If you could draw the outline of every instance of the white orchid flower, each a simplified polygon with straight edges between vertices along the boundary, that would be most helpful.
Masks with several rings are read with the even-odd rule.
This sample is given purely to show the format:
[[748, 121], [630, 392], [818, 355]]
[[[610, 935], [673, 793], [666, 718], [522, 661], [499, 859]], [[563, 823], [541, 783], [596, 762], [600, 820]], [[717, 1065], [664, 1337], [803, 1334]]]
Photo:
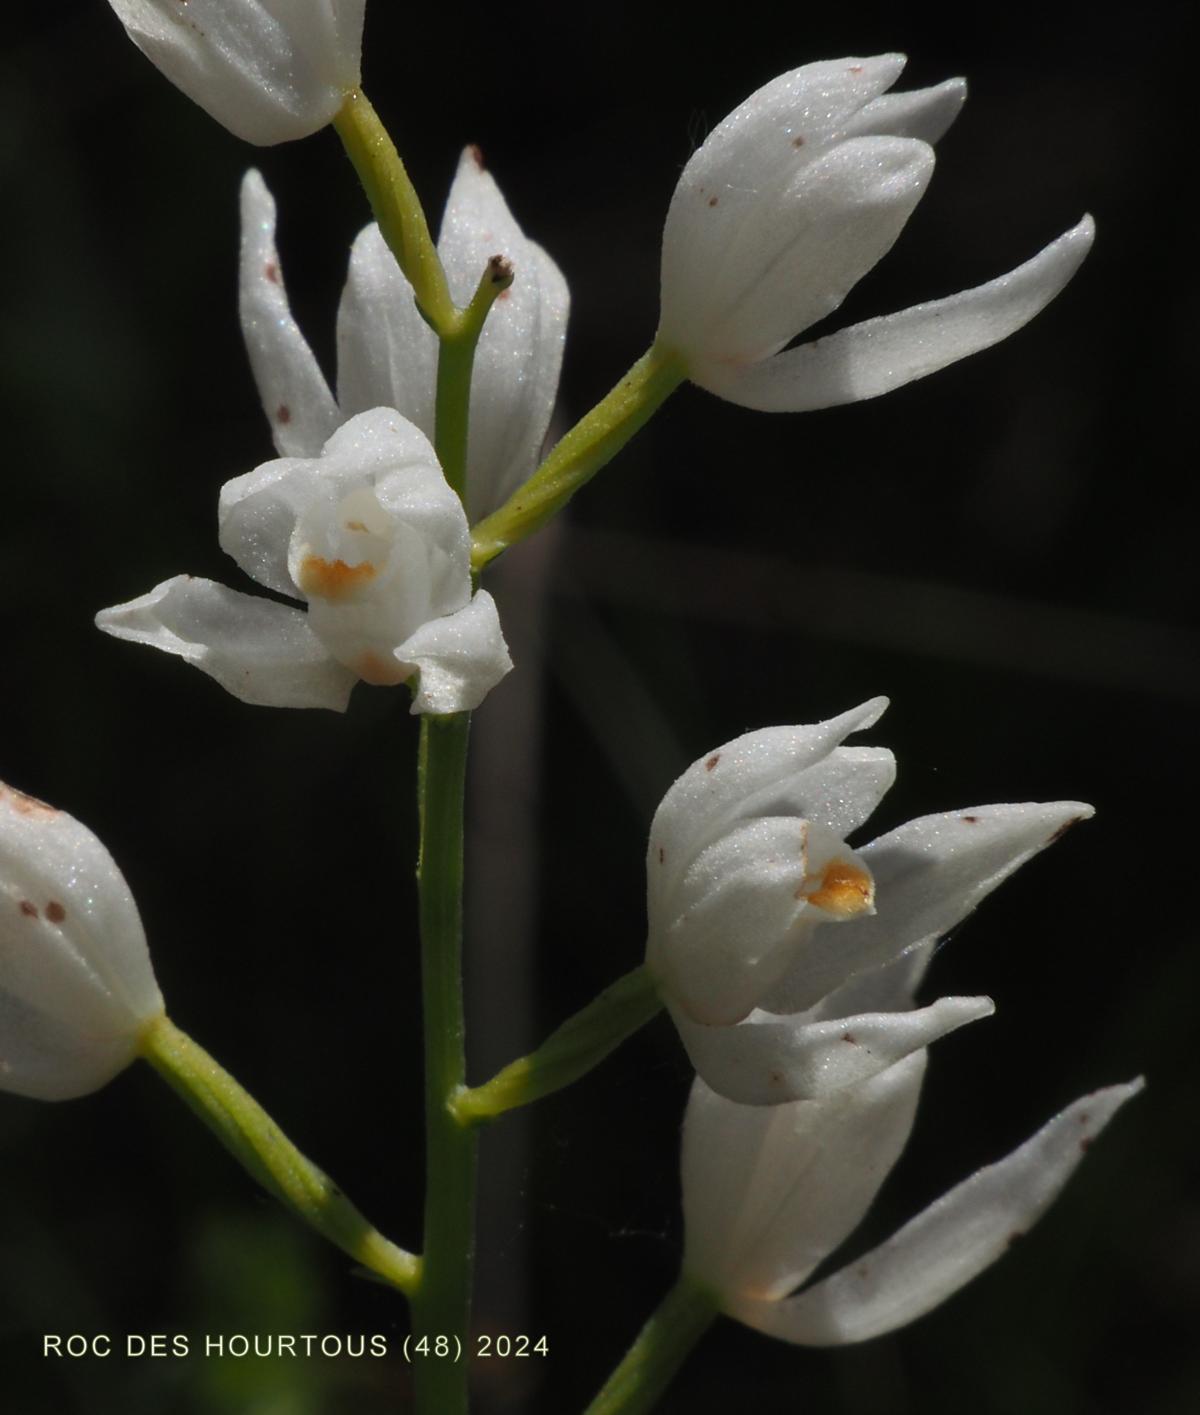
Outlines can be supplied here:
[[365, 0], [109, 0], [131, 40], [172, 83], [235, 135], [255, 145], [270, 145], [307, 136], [328, 124], [359, 84]]
[[836, 310], [854, 285], [887, 253], [922, 195], [934, 166], [933, 144], [954, 119], [966, 95], [963, 79], [910, 93], [886, 94], [905, 66], [903, 55], [812, 63], [778, 77], [760, 89], [717, 126], [686, 165], [673, 196], [664, 229], [659, 347], [682, 356], [692, 382], [736, 404], [769, 411], [803, 411], [874, 397], [988, 347], [1021, 328], [1065, 286], [1090, 248], [1094, 228], [1089, 216], [1021, 267], [980, 287], [850, 327], [789, 350], [788, 341]]
[[70, 816], [6, 786], [0, 784], [0, 1089], [39, 1099], [58, 1100], [84, 1095], [101, 1087], [136, 1057], [140, 1032], [164, 1011], [138, 912], [127, 885], [107, 850], [91, 832]]
[[1141, 1079], [1095, 1092], [1069, 1106], [1005, 1159], [980, 1170], [944, 1195], [880, 1246], [839, 1271], [797, 1292], [820, 1263], [857, 1227], [909, 1139], [928, 1054], [922, 1049], [868, 1081], [825, 1099], [764, 1108], [739, 1106], [715, 1094], [698, 1078], [692, 1091], [684, 1126], [682, 1172], [685, 1237], [684, 1273], [709, 1292], [728, 1315], [767, 1334], [802, 1345], [837, 1345], [866, 1340], [908, 1324], [938, 1305], [995, 1261], [1039, 1218], [1063, 1187], [1091, 1143], [1121, 1105], [1142, 1088]]
[[354, 417], [331, 436], [318, 457], [293, 456], [268, 463], [222, 488], [219, 511], [219, 542], [249, 576], [270, 591], [307, 602], [307, 610], [235, 591], [205, 579], [179, 575], [129, 603], [100, 612], [96, 624], [107, 633], [177, 654], [204, 671], [245, 702], [272, 706], [344, 709], [356, 681], [392, 685], [419, 674], [412, 712], [441, 714], [473, 709], [512, 666], [491, 595], [470, 590], [470, 534], [460, 501], [448, 486], [426, 436], [392, 409], [382, 407]]
[[[275, 205], [258, 172], [250, 171], [242, 185], [241, 321], [253, 371], [278, 451], [284, 456], [313, 456], [342, 421], [373, 406], [395, 407], [428, 436], [433, 437], [438, 340], [417, 310], [412, 289], [373, 223], [354, 242], [337, 321], [338, 373], [336, 400], [291, 313], [275, 242]], [[491, 308], [476, 350], [470, 400], [466, 502], [471, 523], [497, 508], [532, 472], [544, 441], [556, 398], [569, 302], [565, 280], [549, 256], [523, 234], [475, 148], [464, 150], [447, 202], [438, 249], [455, 302], [467, 305], [491, 256], [501, 255], [512, 265], [516, 277]]]
[[696, 761], [670, 788], [654, 816], [647, 855], [649, 928], [646, 960], [697, 1070], [712, 1089], [742, 1104], [761, 1105], [822, 1096], [870, 1077], [957, 1027], [992, 1013], [988, 997], [946, 998], [920, 1009], [863, 1000], [871, 975], [947, 933], [1008, 875], [1093, 808], [1077, 801], [980, 806], [916, 819], [863, 846], [851, 848], [844, 840], [867, 819], [894, 780], [895, 760], [886, 749], [842, 747], [844, 738], [873, 724], [887, 705], [882, 697], [824, 723], [752, 731]]

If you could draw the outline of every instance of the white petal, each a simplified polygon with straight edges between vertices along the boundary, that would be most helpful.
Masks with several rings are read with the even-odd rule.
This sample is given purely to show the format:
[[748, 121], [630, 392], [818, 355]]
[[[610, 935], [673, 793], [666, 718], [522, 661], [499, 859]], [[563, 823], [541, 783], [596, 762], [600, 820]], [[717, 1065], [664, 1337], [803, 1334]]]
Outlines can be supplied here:
[[350, 419], [332, 434], [319, 457], [277, 459], [223, 485], [219, 505], [219, 539], [222, 548], [257, 582], [277, 592], [297, 598], [299, 594], [289, 563], [293, 535], [300, 518], [319, 500], [331, 498], [357, 484], [374, 484], [386, 508], [412, 522], [426, 521], [435, 531], [440, 545], [468, 544], [465, 520], [443, 478], [430, 445], [422, 433], [393, 410], [382, 407]]
[[303, 611], [255, 596], [245, 595], [205, 579], [177, 576], [136, 600], [100, 612], [95, 619], [99, 628], [117, 638], [147, 644], [180, 656], [202, 670], [242, 701], [257, 705], [344, 710], [357, 677], [335, 661], [312, 633]]
[[719, 1095], [745, 1106], [769, 1106], [787, 1102], [824, 1099], [845, 1087], [862, 1083], [915, 1051], [966, 1024], [991, 1015], [995, 1006], [989, 998], [947, 997], [917, 1011], [863, 1014], [807, 1024], [757, 1011], [735, 1026], [702, 1026], [675, 1008], [671, 1013], [693, 1065], [707, 1085]]
[[847, 136], [886, 135], [916, 138], [931, 144], [938, 141], [958, 116], [967, 95], [966, 81], [962, 78], [952, 78], [936, 86], [920, 90], [883, 95], [869, 102], [847, 121], [842, 131]]
[[764, 1004], [773, 1012], [789, 1014], [807, 1009], [855, 974], [881, 967], [911, 947], [946, 934], [1014, 870], [1053, 841], [1072, 823], [1092, 816], [1092, 807], [1078, 801], [984, 806], [916, 819], [858, 850], [876, 880], [876, 913], [812, 932], [791, 971]]
[[503, 255], [513, 264], [514, 284], [499, 297], [488, 316], [475, 354], [468, 448], [467, 506], [472, 523], [496, 509], [532, 472], [546, 434], [556, 398], [569, 302], [565, 279], [545, 251], [527, 239], [511, 213], [491, 174], [482, 167], [477, 148], [464, 150], [448, 200], [438, 247], [454, 297], [461, 305], [468, 303], [491, 256]]
[[[748, 733], [697, 760], [670, 787], [659, 806], [651, 826], [647, 860], [653, 914], [655, 895], [672, 889], [701, 850], [740, 820], [777, 813], [772, 803], [783, 800], [798, 805], [791, 783], [827, 759], [847, 736], [874, 725], [888, 704], [881, 696], [826, 722], [811, 725], [767, 728]], [[867, 800], [881, 782], [878, 760], [851, 756], [838, 759], [845, 769], [846, 791], [858, 800], [859, 788], [850, 783], [860, 781]], [[831, 795], [831, 776], [819, 776], [818, 798], [828, 800]], [[849, 806], [850, 817], [858, 814], [861, 805]]]
[[220, 123], [245, 140], [262, 146], [304, 137], [330, 122], [349, 92], [358, 86], [365, 0], [161, 0], [109, 0], [136, 46], [179, 88]]
[[450, 615], [427, 622], [394, 651], [397, 660], [420, 671], [419, 687], [411, 709], [413, 713], [446, 714], [474, 709], [512, 667], [492, 596], [481, 589], [466, 607]]
[[980, 1170], [939, 1199], [885, 1243], [846, 1268], [795, 1297], [781, 1302], [741, 1302], [733, 1312], [738, 1319], [771, 1335], [806, 1345], [834, 1345], [866, 1340], [912, 1322], [945, 1300], [995, 1261], [1036, 1222], [1065, 1185], [1091, 1143], [1122, 1104], [1143, 1088], [1140, 1080], [1094, 1093], [1074, 1103], [1004, 1160]]
[[786, 971], [795, 952], [797, 923], [809, 911], [801, 895], [807, 872], [809, 823], [795, 818], [768, 818], [742, 822], [701, 853], [665, 902], [655, 909], [649, 932], [647, 963], [665, 995], [690, 1017], [708, 1024], [727, 1025], [741, 1020]]
[[724, 366], [704, 386], [733, 402], [762, 411], [802, 411], [873, 398], [987, 348], [1014, 333], [1046, 306], [1068, 283], [1091, 247], [1095, 224], [1087, 217], [1018, 269], [972, 290], [858, 324], [750, 367]]
[[138, 912], [123, 878], [104, 846], [78, 820], [0, 784], [0, 1088], [42, 1099], [64, 1099], [97, 1089], [133, 1059], [140, 1027], [162, 1010], [162, 1000], [152, 970]]
[[380, 406], [394, 407], [431, 439], [434, 434], [438, 339], [419, 314], [412, 289], [374, 223], [362, 230], [352, 247], [348, 277], [339, 307], [337, 329], [339, 401], [345, 418]]
[[701, 1081], [695, 1082], [684, 1123], [682, 1173], [685, 1232], [684, 1271], [720, 1293], [726, 1311], [742, 1297], [780, 1297], [792, 1290], [857, 1226], [903, 1149], [912, 1126], [927, 1055], [922, 1049], [877, 1076], [823, 1100], [766, 1107], [742, 1107], [713, 1094]]
[[799, 168], [788, 185], [759, 188], [748, 175], [739, 179], [753, 189], [736, 188], [693, 199], [690, 220], [698, 228], [717, 220], [723, 204], [735, 201], [747, 209], [734, 229], [724, 230], [719, 264], [690, 276], [692, 289], [675, 293], [664, 264], [663, 312], [658, 341], [685, 354], [693, 382], [719, 393], [742, 365], [769, 357], [800, 332], [837, 308], [851, 288], [889, 251], [926, 187], [934, 165], [933, 149], [916, 139], [880, 136], [847, 139]]
[[275, 240], [275, 204], [259, 172], [250, 169], [244, 177], [241, 190], [241, 235], [239, 309], [243, 335], [258, 390], [277, 450], [283, 457], [315, 457], [342, 419], [310, 347], [291, 315]]

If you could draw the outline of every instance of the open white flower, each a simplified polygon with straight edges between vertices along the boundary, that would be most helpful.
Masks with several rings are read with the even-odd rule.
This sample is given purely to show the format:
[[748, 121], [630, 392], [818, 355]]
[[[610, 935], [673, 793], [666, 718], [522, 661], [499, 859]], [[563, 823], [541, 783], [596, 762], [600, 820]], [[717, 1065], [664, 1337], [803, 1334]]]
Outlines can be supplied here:
[[735, 1105], [696, 1080], [684, 1124], [682, 1171], [685, 1236], [684, 1272], [713, 1295], [723, 1312], [767, 1334], [804, 1345], [835, 1345], [865, 1340], [908, 1324], [941, 1303], [998, 1258], [1037, 1220], [1061, 1190], [1095, 1137], [1125, 1101], [1142, 1088], [1141, 1080], [1097, 1091], [1065, 1109], [1014, 1152], [950, 1190], [878, 1248], [804, 1290], [796, 1291], [860, 1222], [909, 1139], [928, 1054], [921, 1050], [866, 1082], [823, 1100], [760, 1108]]
[[347, 96], [359, 86], [365, 0], [109, 0], [132, 41], [179, 89], [238, 137], [259, 146], [305, 137], [330, 123]]
[[0, 1089], [45, 1100], [69, 1099], [100, 1088], [135, 1058], [141, 1029], [164, 1011], [139, 916], [124, 878], [100, 841], [75, 818], [0, 784]]
[[803, 411], [874, 397], [990, 346], [1022, 327], [1064, 287], [1092, 245], [1093, 222], [1087, 217], [1023, 266], [980, 287], [856, 325], [782, 353], [790, 340], [838, 308], [852, 287], [888, 252], [921, 196], [934, 166], [933, 144], [955, 118], [967, 91], [961, 78], [910, 93], [886, 94], [904, 67], [903, 55], [812, 63], [773, 79], [721, 122], [687, 163], [672, 198], [664, 231], [659, 346], [682, 356], [692, 382], [737, 404], [767, 411]]
[[[412, 288], [373, 223], [354, 242], [337, 320], [338, 382], [336, 400], [290, 310], [275, 241], [275, 205], [258, 172], [250, 171], [243, 181], [240, 311], [246, 345], [276, 447], [282, 456], [315, 456], [342, 420], [376, 406], [395, 407], [428, 436], [433, 437], [438, 340], [416, 309]], [[547, 432], [557, 392], [569, 302], [566, 282], [550, 257], [521, 231], [475, 147], [464, 150], [446, 205], [438, 249], [455, 302], [467, 305], [491, 256], [502, 255], [514, 267], [515, 280], [490, 309], [476, 352], [471, 386], [466, 503], [472, 523], [496, 508], [531, 474]]]
[[753, 1106], [825, 1095], [864, 1080], [955, 1028], [992, 1012], [988, 998], [944, 998], [925, 1008], [865, 1003], [854, 984], [949, 931], [1011, 872], [1093, 809], [1079, 802], [1029, 803], [972, 807], [913, 820], [868, 844], [852, 848], [844, 840], [867, 819], [895, 778], [894, 758], [884, 749], [843, 747], [844, 738], [875, 723], [887, 702], [878, 698], [825, 723], [752, 731], [696, 761], [670, 788], [654, 816], [647, 855], [649, 928], [646, 960], [698, 1073], [720, 1094]]
[[426, 437], [391, 408], [378, 408], [351, 419], [331, 436], [319, 457], [288, 457], [265, 465], [222, 488], [219, 513], [220, 544], [249, 575], [268, 590], [307, 602], [307, 610], [241, 593], [204, 579], [176, 576], [136, 600], [99, 613], [96, 624], [107, 633], [183, 656], [245, 702], [272, 706], [344, 708], [356, 681], [393, 685], [420, 674], [412, 712], [445, 714], [474, 708], [511, 667], [492, 596], [470, 590], [470, 535], [461, 503], [447, 484]]

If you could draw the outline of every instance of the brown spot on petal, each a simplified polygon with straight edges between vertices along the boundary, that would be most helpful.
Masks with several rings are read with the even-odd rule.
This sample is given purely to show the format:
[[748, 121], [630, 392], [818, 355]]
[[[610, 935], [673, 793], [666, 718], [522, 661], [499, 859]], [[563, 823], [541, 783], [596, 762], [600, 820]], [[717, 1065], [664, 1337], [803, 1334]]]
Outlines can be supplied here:
[[1082, 1153], [1086, 1153], [1090, 1148], [1092, 1144], [1092, 1137], [1084, 1137], [1079, 1142], [1079, 1149]]
[[1008, 1235], [1007, 1242], [1007, 1246], [1011, 1248], [1022, 1239], [1026, 1236], [1023, 1231], [1014, 1231]]
[[267, 262], [264, 267], [264, 275], [268, 282], [279, 284], [279, 270], [277, 264], [273, 262]]
[[1065, 822], [1056, 829], [1047, 840], [1047, 845], [1056, 842], [1069, 830], [1080, 821], [1083, 817], [1074, 817]]
[[855, 66], [850, 66], [848, 70], [849, 73], [857, 75], [864, 72], [864, 66], [857, 65]]
[[364, 522], [357, 520], [345, 522], [345, 528], [350, 531], [365, 533], [368, 528]]
[[59, 815], [57, 809], [35, 798], [10, 787], [6, 788], [0, 787], [0, 802], [8, 805], [18, 814], [29, 817], [42, 816], [52, 818]]
[[660, 846], [657, 853], [660, 866], [665, 864], [665, 849]]
[[853, 1045], [859, 1045], [854, 1035], [850, 1032], [845, 1032], [842, 1036], [842, 1040], [847, 1043]]
[[1082, 1126], [1087, 1124], [1090, 1119], [1090, 1112], [1082, 1112], [1077, 1118], [1077, 1123]]
[[46, 918], [51, 922], [55, 924], [60, 924], [66, 919], [66, 909], [59, 901], [51, 901], [46, 905], [45, 912]]
[[805, 136], [798, 135], [792, 139], [792, 146], [798, 149], [804, 146], [806, 142]]
[[308, 596], [316, 595], [336, 602], [350, 597], [363, 585], [373, 579], [376, 573], [376, 566], [368, 560], [352, 566], [341, 559], [329, 560], [310, 554], [302, 560], [299, 569], [299, 587]]
[[964, 815], [960, 818], [963, 823], [970, 824], [975, 824], [979, 823], [979, 817], [974, 815]]
[[708, 201], [708, 205], [710, 208], [715, 207], [719, 204], [719, 197], [713, 194]]
[[720, 753], [715, 753], [705, 761], [705, 769], [710, 772], [715, 769], [720, 759]]
[[20, 912], [27, 917], [31, 917], [35, 918], [39, 916], [39, 912], [37, 906], [28, 900], [21, 900], [19, 906]]
[[484, 170], [485, 166], [484, 158], [481, 147], [476, 144], [469, 144], [466, 150], [469, 157], [476, 167], [480, 170]]
[[289, 407], [285, 404], [282, 404], [277, 407], [275, 414], [276, 420], [280, 423], [285, 425], [290, 423], [292, 415]]
[[796, 897], [806, 898], [809, 903], [840, 919], [851, 918], [868, 910], [873, 905], [874, 887], [870, 875], [861, 867], [848, 860], [834, 859], [827, 864], [821, 874], [818, 889], [806, 894], [804, 886]]

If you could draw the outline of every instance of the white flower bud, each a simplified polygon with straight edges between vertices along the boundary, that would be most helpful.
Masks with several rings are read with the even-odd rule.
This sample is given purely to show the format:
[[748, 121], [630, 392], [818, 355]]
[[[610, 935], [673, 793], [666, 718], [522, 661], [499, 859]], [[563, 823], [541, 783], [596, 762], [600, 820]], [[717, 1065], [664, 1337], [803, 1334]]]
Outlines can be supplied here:
[[838, 308], [854, 285], [889, 251], [923, 193], [934, 168], [933, 144], [956, 117], [967, 92], [963, 79], [953, 79], [927, 90], [888, 95], [905, 63], [903, 55], [817, 62], [781, 75], [753, 94], [715, 128], [683, 169], [663, 229], [660, 347], [682, 357], [693, 383], [735, 403], [767, 411], [803, 411], [874, 397], [990, 346], [1022, 327], [1064, 287], [1090, 248], [1094, 228], [1089, 216], [1021, 267], [983, 286], [850, 327], [789, 350], [790, 340]]
[[255, 145], [270, 145], [307, 136], [328, 124], [360, 81], [360, 62], [365, 0], [109, 0], [133, 42], [184, 93], [235, 135]]
[[100, 1088], [135, 1058], [140, 1031], [164, 1010], [139, 916], [124, 878], [100, 841], [75, 818], [0, 784], [0, 1089], [45, 1100], [68, 1099]]

